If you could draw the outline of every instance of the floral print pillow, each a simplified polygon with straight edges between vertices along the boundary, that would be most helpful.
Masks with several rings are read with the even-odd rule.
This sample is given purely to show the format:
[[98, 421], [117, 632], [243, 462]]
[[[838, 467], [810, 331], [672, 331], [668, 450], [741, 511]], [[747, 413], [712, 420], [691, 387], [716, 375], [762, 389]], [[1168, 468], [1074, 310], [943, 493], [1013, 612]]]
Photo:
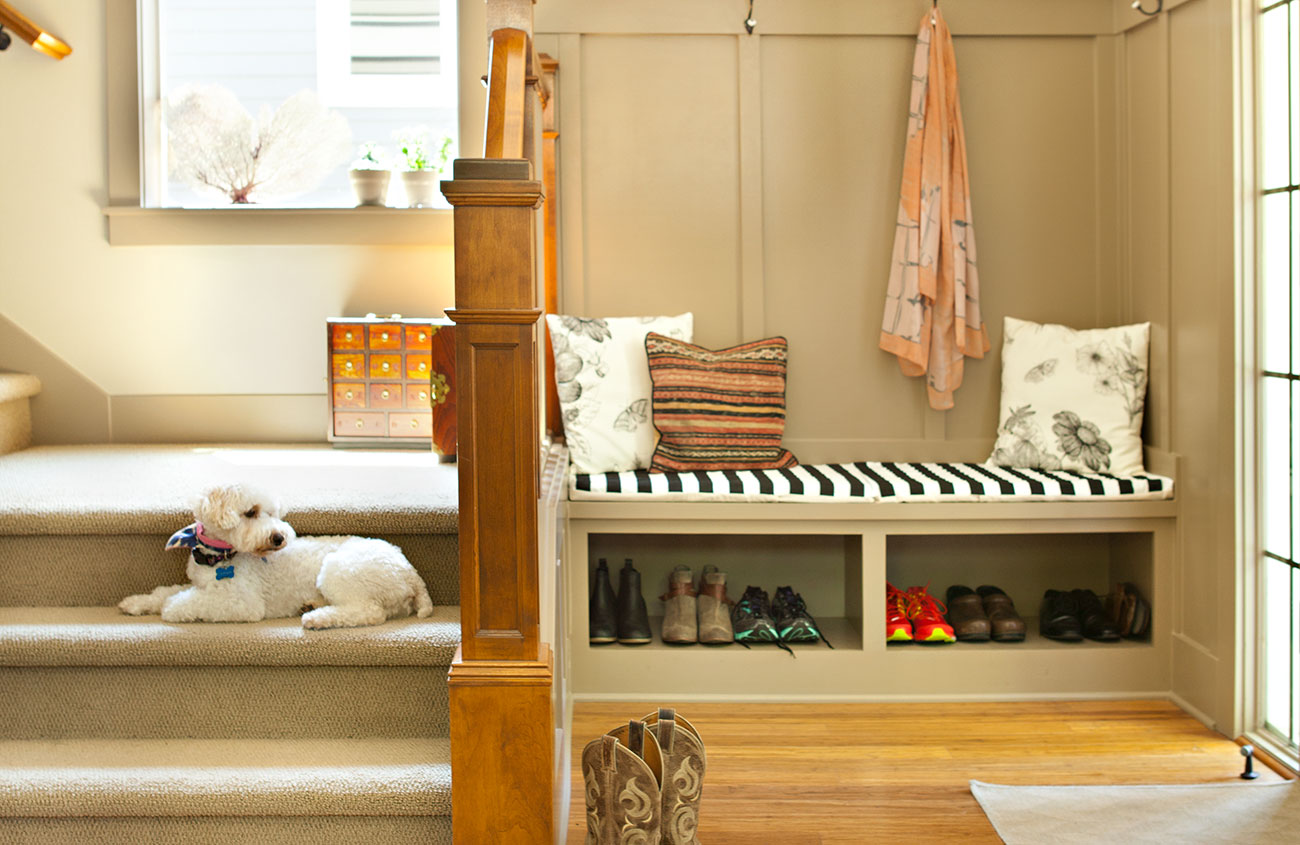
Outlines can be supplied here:
[[1141, 430], [1148, 376], [1149, 323], [1101, 329], [1075, 330], [1061, 325], [1039, 324], [1007, 317], [1004, 324], [1000, 421], [990, 463], [1003, 466], [1098, 472], [1124, 476], [1143, 473]]
[[677, 316], [601, 318], [597, 319], [563, 315], [546, 315], [555, 355], [555, 373], [567, 446], [573, 470], [579, 473], [617, 472], [648, 468], [655, 448], [656, 432], [651, 421], [651, 386], [645, 349], [645, 335], [654, 332], [690, 343], [693, 337], [693, 314], [689, 312]]

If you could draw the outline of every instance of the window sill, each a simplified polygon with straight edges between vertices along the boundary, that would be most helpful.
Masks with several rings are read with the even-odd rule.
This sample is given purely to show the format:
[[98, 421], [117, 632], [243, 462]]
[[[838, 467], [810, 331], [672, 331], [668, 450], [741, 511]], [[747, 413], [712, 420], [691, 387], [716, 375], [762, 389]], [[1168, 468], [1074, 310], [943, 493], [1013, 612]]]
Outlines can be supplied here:
[[380, 207], [311, 209], [259, 208], [255, 207], [210, 209], [146, 208], [131, 206], [110, 206], [103, 209], [108, 222], [108, 241], [115, 246], [161, 245], [360, 245], [453, 246], [453, 212], [449, 209], [417, 209]]

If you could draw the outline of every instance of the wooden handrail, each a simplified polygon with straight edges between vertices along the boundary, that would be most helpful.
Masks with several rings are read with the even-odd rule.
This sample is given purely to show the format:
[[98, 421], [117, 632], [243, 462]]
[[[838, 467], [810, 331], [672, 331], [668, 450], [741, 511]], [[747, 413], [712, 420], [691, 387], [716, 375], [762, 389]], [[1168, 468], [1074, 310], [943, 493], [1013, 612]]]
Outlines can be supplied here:
[[518, 159], [523, 157], [527, 105], [525, 100], [529, 46], [528, 34], [520, 29], [507, 28], [494, 31], [491, 36], [487, 110], [485, 132], [485, 159]]

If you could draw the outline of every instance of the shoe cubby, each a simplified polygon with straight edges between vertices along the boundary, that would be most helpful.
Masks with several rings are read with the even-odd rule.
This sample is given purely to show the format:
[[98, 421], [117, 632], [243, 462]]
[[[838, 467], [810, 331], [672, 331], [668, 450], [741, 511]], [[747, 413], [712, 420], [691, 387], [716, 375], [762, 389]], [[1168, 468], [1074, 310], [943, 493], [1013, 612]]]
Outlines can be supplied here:
[[[1004, 700], [1163, 696], [1168, 690], [1173, 653], [1171, 583], [1176, 502], [1144, 503], [1013, 503], [813, 505], [693, 503], [570, 503], [563, 567], [568, 651], [562, 669], [574, 698], [589, 700]], [[787, 584], [800, 593], [834, 648], [819, 643], [795, 646], [792, 655], [773, 646], [664, 644], [658, 636], [669, 572], [679, 563], [690, 567], [697, 582], [704, 565], [712, 564], [728, 574], [728, 597], [737, 601], [750, 583], [770, 593]], [[1028, 629], [1025, 641], [935, 644], [885, 642], [886, 581], [900, 588], [926, 584], [941, 602], [949, 585], [997, 585], [1011, 596]], [[1038, 634], [1039, 609], [1045, 589], [1091, 589], [1104, 599], [1117, 582], [1133, 582], [1152, 607], [1150, 634], [1143, 640], [1060, 642]], [[606, 558], [615, 592], [625, 558], [639, 571], [655, 638], [649, 645], [588, 644], [588, 605], [593, 575], [600, 558]]]

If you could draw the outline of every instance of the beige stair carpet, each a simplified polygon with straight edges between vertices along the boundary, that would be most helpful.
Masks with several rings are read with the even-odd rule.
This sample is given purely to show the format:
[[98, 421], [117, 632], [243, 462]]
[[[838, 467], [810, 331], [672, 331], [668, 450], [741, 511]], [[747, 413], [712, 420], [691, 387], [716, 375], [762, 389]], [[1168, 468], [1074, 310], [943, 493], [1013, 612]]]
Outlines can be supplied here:
[[34, 376], [20, 373], [0, 372], [0, 456], [27, 448], [31, 444], [32, 430], [30, 407], [30, 398], [40, 393], [42, 383]]

